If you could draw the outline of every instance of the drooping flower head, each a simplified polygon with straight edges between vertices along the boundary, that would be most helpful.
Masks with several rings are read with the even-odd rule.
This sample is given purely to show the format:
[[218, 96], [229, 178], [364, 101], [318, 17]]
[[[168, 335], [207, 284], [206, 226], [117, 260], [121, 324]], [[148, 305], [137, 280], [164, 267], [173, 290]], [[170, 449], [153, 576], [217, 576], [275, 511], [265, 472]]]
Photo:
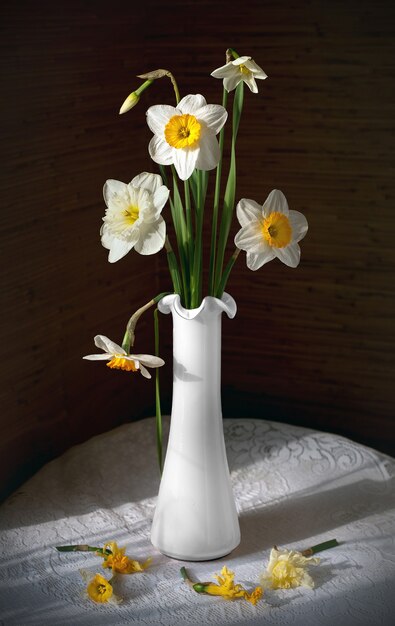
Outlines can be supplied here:
[[260, 580], [261, 584], [265, 587], [269, 587], [273, 589], [285, 589], [302, 586], [313, 588], [315, 583], [305, 569], [310, 565], [315, 565], [319, 563], [320, 559], [315, 557], [305, 557], [300, 552], [291, 550], [274, 548], [271, 551], [268, 565], [266, 571], [261, 575]]
[[257, 93], [258, 89], [256, 79], [266, 79], [267, 77], [266, 73], [248, 56], [241, 56], [234, 60], [229, 62], [213, 71], [210, 75], [219, 79], [223, 79], [224, 88], [229, 92], [235, 89], [240, 82], [243, 81], [253, 93]]
[[238, 232], [235, 237], [235, 246], [247, 252], [247, 266], [252, 270], [256, 270], [269, 261], [277, 257], [284, 263], [291, 267], [297, 267], [300, 260], [300, 249], [298, 242], [306, 235], [308, 228], [307, 220], [301, 212], [289, 210], [287, 201], [283, 193], [278, 190], [272, 190], [262, 207], [251, 199], [241, 199], [236, 208], [238, 219], [242, 228]]
[[125, 371], [140, 371], [143, 376], [147, 378], [152, 378], [146, 367], [158, 368], [164, 365], [163, 359], [155, 356], [144, 354], [135, 355], [129, 354], [120, 346], [105, 336], [101, 335], [94, 336], [94, 344], [105, 352], [101, 354], [97, 354], [87, 355], [82, 358], [89, 360], [108, 360], [107, 366], [113, 369], [121, 369]]
[[88, 570], [82, 569], [81, 568], [80, 573], [87, 585], [84, 595], [88, 597], [93, 601], [97, 603], [110, 603], [119, 604], [122, 600], [113, 593], [113, 588], [110, 582], [100, 574], [96, 574]]
[[164, 245], [166, 233], [166, 225], [160, 214], [169, 197], [169, 190], [163, 183], [160, 175], [143, 172], [137, 176], [128, 184], [112, 179], [106, 181], [103, 191], [104, 199], [107, 207], [100, 233], [102, 245], [109, 250], [108, 260], [112, 263], [121, 259], [133, 248], [142, 255], [151, 255], [159, 251]]
[[[105, 544], [103, 550], [103, 568], [111, 568], [113, 573], [128, 574], [145, 571], [152, 559], [148, 559], [142, 564], [138, 561], [132, 559], [125, 554], [125, 547], [119, 549], [116, 542], [110, 542]], [[106, 553], [107, 549], [111, 550], [111, 554]]]
[[150, 107], [147, 112], [147, 123], [154, 135], [149, 144], [149, 152], [152, 159], [158, 164], [167, 165], [173, 164], [181, 180], [187, 180], [192, 174], [195, 168], [206, 171], [214, 169], [218, 165], [220, 157], [219, 145], [216, 136], [226, 122], [227, 112], [225, 108], [220, 105], [208, 105], [204, 97], [199, 94], [194, 95], [188, 95], [181, 99], [176, 108], [168, 105], [155, 105]]

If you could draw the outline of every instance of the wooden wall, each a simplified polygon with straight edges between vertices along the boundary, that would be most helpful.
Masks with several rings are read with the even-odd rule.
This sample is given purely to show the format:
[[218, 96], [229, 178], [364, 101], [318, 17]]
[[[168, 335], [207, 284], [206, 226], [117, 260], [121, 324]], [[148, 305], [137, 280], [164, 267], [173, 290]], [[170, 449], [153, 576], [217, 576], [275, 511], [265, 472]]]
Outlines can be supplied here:
[[[158, 102], [172, 102], [171, 86], [162, 81], [148, 91], [138, 107], [120, 118], [117, 112], [125, 96], [140, 83], [135, 75], [161, 66], [172, 70], [183, 93], [203, 93], [209, 102], [221, 102], [221, 82], [208, 77], [211, 71], [223, 63], [226, 48], [231, 45], [241, 54], [251, 54], [269, 75], [256, 96], [247, 91], [238, 144], [238, 198], [249, 197], [262, 203], [273, 187], [285, 192], [291, 208], [304, 212], [311, 228], [302, 245], [302, 263], [295, 271], [274, 261], [254, 273], [248, 270], [241, 254], [228, 286], [240, 309], [234, 321], [224, 320], [223, 405], [225, 415], [246, 415], [280, 420], [338, 432], [394, 455], [394, 219], [394, 8], [391, 2], [321, 0], [224, 2], [147, 0], [143, 3], [90, 1], [48, 3], [4, 0], [1, 9], [2, 123], [2, 325], [2, 436], [0, 446], [2, 493], [8, 493], [39, 467], [71, 445], [125, 421], [153, 413], [153, 383], [83, 361], [80, 356], [93, 351], [93, 336], [100, 332], [120, 341], [129, 314], [153, 295], [170, 287], [162, 256], [144, 258], [134, 253], [110, 266], [98, 235], [104, 208], [101, 190], [106, 177], [127, 181], [140, 171], [156, 171], [146, 152], [151, 134], [145, 124], [145, 108]], [[163, 376], [164, 406], [169, 407], [171, 388], [171, 324], [168, 318], [162, 321], [163, 353], [170, 363]], [[149, 314], [140, 324], [136, 350], [153, 350], [152, 318]]]

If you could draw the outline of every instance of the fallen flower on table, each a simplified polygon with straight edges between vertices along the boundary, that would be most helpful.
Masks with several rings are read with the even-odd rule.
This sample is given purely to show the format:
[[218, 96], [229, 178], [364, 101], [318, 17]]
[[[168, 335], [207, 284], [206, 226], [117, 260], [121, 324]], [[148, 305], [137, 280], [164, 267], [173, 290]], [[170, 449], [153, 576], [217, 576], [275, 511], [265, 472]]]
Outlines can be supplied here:
[[265, 572], [261, 573], [260, 580], [263, 587], [274, 589], [287, 589], [302, 586], [310, 588], [314, 588], [314, 582], [310, 575], [306, 570], [311, 565], [318, 565], [321, 559], [311, 556], [317, 552], [337, 546], [339, 542], [335, 539], [317, 545], [301, 552], [294, 550], [280, 549], [275, 546], [271, 551], [268, 565]]
[[103, 565], [104, 568], [111, 568], [114, 573], [129, 574], [143, 571], [148, 567], [153, 558], [149, 558], [142, 563], [125, 555], [125, 547], [119, 549], [116, 542], [110, 542], [105, 544], [99, 555], [104, 557]]
[[97, 603], [107, 603], [118, 604], [122, 602], [122, 599], [113, 593], [113, 588], [110, 581], [105, 578], [100, 574], [95, 573], [81, 568], [80, 573], [87, 585], [84, 595]]
[[57, 546], [56, 549], [61, 552], [87, 551], [96, 553], [96, 555], [103, 558], [103, 568], [111, 568], [113, 573], [128, 574], [144, 571], [148, 567], [152, 560], [152, 558], [148, 558], [142, 563], [127, 556], [125, 553], [126, 547], [119, 548], [116, 542], [107, 542], [102, 548], [88, 545], [87, 544], [73, 545]]
[[214, 575], [218, 582], [219, 583], [207, 582], [203, 582], [193, 583], [190, 579], [184, 566], [180, 569], [181, 575], [186, 582], [198, 593], [202, 593], [217, 596], [221, 596], [226, 599], [230, 600], [238, 598], [242, 598], [255, 605], [262, 596], [263, 592], [260, 586], [257, 587], [251, 592], [246, 591], [240, 584], [234, 584], [234, 577], [236, 575], [225, 566], [221, 569], [221, 575]]

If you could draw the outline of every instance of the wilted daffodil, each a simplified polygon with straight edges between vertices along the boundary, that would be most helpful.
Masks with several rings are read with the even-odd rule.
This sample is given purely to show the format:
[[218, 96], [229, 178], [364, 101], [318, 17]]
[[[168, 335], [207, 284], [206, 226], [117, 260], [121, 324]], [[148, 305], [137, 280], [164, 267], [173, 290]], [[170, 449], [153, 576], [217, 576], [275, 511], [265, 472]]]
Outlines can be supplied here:
[[218, 165], [220, 158], [220, 150], [216, 136], [224, 125], [227, 118], [227, 110], [220, 105], [208, 105], [204, 97], [199, 94], [194, 95], [188, 95], [181, 99], [176, 108], [169, 105], [155, 105], [150, 107], [147, 112], [147, 123], [154, 135], [149, 144], [149, 154], [156, 163], [163, 165], [169, 165], [173, 164], [181, 180], [187, 180], [192, 174], [195, 168], [206, 171], [214, 169]]
[[97, 603], [108, 603], [119, 604], [123, 600], [113, 593], [113, 588], [110, 581], [109, 581], [100, 574], [96, 574], [88, 570], [81, 569], [80, 573], [87, 585], [84, 595], [88, 597], [93, 601]]
[[247, 266], [252, 270], [256, 270], [276, 257], [290, 267], [297, 267], [300, 260], [300, 249], [298, 242], [306, 235], [308, 228], [307, 220], [301, 212], [289, 210], [287, 201], [283, 193], [278, 190], [272, 190], [262, 207], [251, 199], [241, 199], [236, 208], [238, 219], [242, 228], [237, 233], [234, 240], [237, 247], [247, 252]]
[[320, 559], [315, 557], [306, 557], [300, 552], [292, 550], [282, 549], [275, 548], [271, 550], [269, 562], [266, 571], [260, 576], [260, 581], [263, 586], [275, 589], [287, 589], [302, 586], [313, 588], [315, 583], [305, 569], [310, 565], [315, 565], [319, 563]]
[[97, 334], [94, 338], [94, 344], [105, 352], [102, 354], [93, 354], [82, 357], [87, 360], [108, 360], [107, 366], [114, 369], [118, 369], [135, 372], [140, 371], [143, 376], [147, 378], [152, 378], [146, 367], [157, 368], [164, 365], [163, 359], [155, 356], [144, 354], [137, 355], [127, 354], [123, 348], [105, 336]]
[[107, 207], [100, 233], [102, 245], [109, 250], [108, 260], [112, 263], [121, 259], [133, 248], [142, 255], [149, 255], [154, 254], [163, 248], [166, 235], [166, 225], [160, 214], [168, 199], [169, 190], [163, 183], [160, 175], [144, 172], [137, 176], [128, 184], [112, 179], [106, 181], [103, 191], [104, 199]]
[[182, 577], [183, 577], [197, 593], [204, 593], [210, 595], [220, 596], [226, 599], [232, 600], [233, 599], [242, 598], [255, 605], [262, 596], [262, 588], [258, 586], [251, 592], [246, 591], [240, 584], [234, 584], [234, 577], [236, 575], [225, 566], [221, 569], [221, 575], [214, 575], [218, 582], [218, 583], [207, 582], [201, 583], [193, 583], [189, 578], [184, 567], [180, 569]]
[[100, 556], [103, 556], [103, 568], [110, 568], [114, 573], [125, 574], [129, 574], [137, 572], [141, 572], [145, 570], [151, 562], [151, 558], [147, 559], [144, 563], [140, 564], [139, 561], [131, 559], [125, 554], [125, 547], [119, 549], [116, 542], [110, 542], [105, 544], [102, 551], [100, 552]]
[[266, 79], [267, 77], [266, 73], [248, 56], [241, 56], [212, 71], [211, 76], [219, 79], [223, 79], [224, 88], [229, 92], [235, 89], [240, 82], [244, 81], [253, 93], [257, 93], [258, 89], [256, 79]]

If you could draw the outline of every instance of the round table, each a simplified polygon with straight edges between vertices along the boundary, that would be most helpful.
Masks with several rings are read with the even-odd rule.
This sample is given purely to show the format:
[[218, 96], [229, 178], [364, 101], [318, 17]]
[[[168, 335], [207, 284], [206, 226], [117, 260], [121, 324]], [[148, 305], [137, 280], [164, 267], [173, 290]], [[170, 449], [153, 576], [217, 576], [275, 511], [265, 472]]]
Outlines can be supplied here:
[[[215, 561], [186, 563], [165, 557], [150, 545], [150, 529], [159, 483], [155, 449], [155, 419], [148, 419], [126, 424], [74, 447], [44, 467], [1, 505], [0, 624], [6, 626], [88, 626], [135, 624], [159, 626], [222, 624], [259, 624], [315, 626], [393, 625], [395, 610], [395, 460], [376, 451], [339, 436], [280, 423], [245, 418], [224, 420], [224, 430], [233, 488], [239, 513], [242, 538], [240, 545], [231, 555]], [[315, 582], [315, 589], [268, 590], [255, 607], [244, 600], [231, 600], [195, 593], [180, 577], [180, 568], [183, 564], [194, 580], [208, 581], [226, 565], [235, 572], [235, 581], [250, 589], [257, 585], [273, 545], [301, 550], [335, 537], [341, 544], [320, 554], [321, 564], [308, 569]], [[54, 547], [66, 544], [86, 544], [100, 546], [112, 540], [125, 547], [128, 555], [141, 561], [150, 556], [154, 559], [146, 572], [117, 577], [113, 589], [124, 598], [121, 605], [95, 604], [81, 593], [85, 587], [79, 572], [82, 567], [102, 573], [101, 559], [93, 553], [78, 552], [60, 553]], [[163, 425], [168, 430], [168, 417]]]

